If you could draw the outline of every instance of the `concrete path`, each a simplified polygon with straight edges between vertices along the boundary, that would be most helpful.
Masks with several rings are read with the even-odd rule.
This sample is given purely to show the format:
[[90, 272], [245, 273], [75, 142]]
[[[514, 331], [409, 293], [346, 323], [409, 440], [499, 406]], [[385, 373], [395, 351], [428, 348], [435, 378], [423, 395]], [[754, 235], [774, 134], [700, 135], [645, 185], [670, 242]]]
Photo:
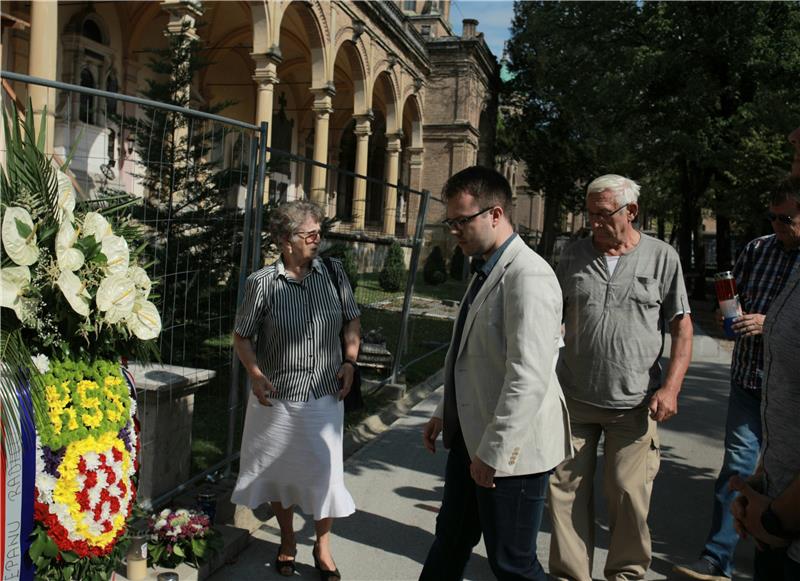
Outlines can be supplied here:
[[[345, 464], [347, 485], [356, 501], [359, 512], [334, 524], [333, 552], [345, 580], [416, 580], [433, 536], [436, 515], [442, 493], [445, 453], [430, 454], [422, 447], [420, 433], [442, 393], [439, 389], [383, 434], [354, 454]], [[705, 335], [697, 329], [693, 362], [682, 393], [678, 416], [661, 427], [662, 465], [655, 484], [650, 517], [654, 556], [647, 579], [671, 579], [672, 561], [694, 560], [704, 541], [710, 517], [713, 482], [720, 467], [729, 378], [730, 347]], [[256, 531], [249, 546], [236, 562], [225, 567], [210, 578], [214, 581], [279, 579], [272, 565], [280, 538], [274, 518]], [[298, 514], [295, 521], [299, 541], [297, 578], [318, 579], [311, 555], [313, 539], [313, 521]], [[602, 501], [598, 510], [598, 528], [594, 578], [603, 579], [602, 569], [608, 544], [607, 523]], [[473, 581], [493, 580], [482, 542], [469, 563], [466, 578]], [[752, 578], [752, 545], [742, 542], [737, 557], [737, 579]], [[539, 557], [546, 566], [550, 540], [550, 525], [546, 516], [539, 542]]]

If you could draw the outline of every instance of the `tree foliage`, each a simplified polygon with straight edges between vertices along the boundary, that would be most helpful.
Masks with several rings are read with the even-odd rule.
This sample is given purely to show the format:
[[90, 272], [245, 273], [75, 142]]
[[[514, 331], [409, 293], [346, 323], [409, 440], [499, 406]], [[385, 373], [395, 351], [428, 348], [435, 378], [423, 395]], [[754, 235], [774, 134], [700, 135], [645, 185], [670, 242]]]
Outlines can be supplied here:
[[406, 277], [403, 249], [397, 241], [393, 241], [388, 250], [384, 264], [378, 278], [380, 287], [386, 291], [394, 292], [401, 289]]
[[446, 266], [442, 252], [441, 247], [437, 245], [432, 249], [423, 266], [423, 278], [426, 283], [432, 285], [436, 285], [441, 284], [447, 280], [447, 275]]
[[582, 203], [582, 190], [590, 179], [604, 173], [626, 174], [643, 184], [642, 210], [677, 224], [684, 268], [690, 271], [694, 244], [695, 268], [702, 273], [701, 208], [714, 209], [724, 237], [728, 221], [735, 232], [749, 236], [761, 229], [765, 197], [778, 172], [785, 173], [790, 164], [785, 135], [796, 126], [800, 107], [795, 91], [800, 73], [800, 3], [701, 2], [582, 3], [517, 2], [508, 51], [511, 80], [504, 98], [512, 151], [528, 165], [528, 184], [546, 191], [545, 251], [550, 249], [559, 209], [574, 209]]

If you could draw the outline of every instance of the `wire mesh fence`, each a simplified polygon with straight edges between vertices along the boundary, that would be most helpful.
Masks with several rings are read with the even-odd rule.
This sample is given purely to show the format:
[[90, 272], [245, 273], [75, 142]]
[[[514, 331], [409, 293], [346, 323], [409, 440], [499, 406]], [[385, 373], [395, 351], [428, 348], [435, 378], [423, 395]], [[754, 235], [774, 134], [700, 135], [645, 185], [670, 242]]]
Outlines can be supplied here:
[[141, 470], [140, 501], [147, 505], [223, 459], [229, 449], [236, 448], [242, 414], [238, 389], [232, 389], [232, 354], [231, 337], [241, 279], [252, 267], [247, 259], [253, 226], [254, 174], [262, 127], [130, 97], [56, 83], [40, 84], [19, 75], [12, 86], [4, 77], [3, 98], [7, 107], [13, 100], [20, 111], [28, 106], [24, 98], [31, 85], [46, 86], [47, 101], [55, 106], [49, 111], [55, 161], [59, 164], [69, 159], [69, 172], [78, 200], [88, 210], [99, 210], [126, 197], [129, 203], [123, 212], [115, 214], [112, 225], [116, 230], [130, 220], [142, 226], [140, 263], [153, 283], [150, 299], [157, 305], [163, 328], [156, 340], [161, 362], [128, 361], [137, 384], [137, 399], [141, 429]]
[[[124, 216], [143, 225], [141, 262], [154, 284], [151, 298], [160, 309], [163, 327], [157, 342], [162, 362], [130, 362], [137, 382], [142, 450], [140, 502], [159, 504], [188, 484], [234, 462], [239, 445], [247, 385], [232, 349], [231, 333], [246, 274], [275, 260], [278, 255], [263, 226], [275, 204], [306, 197], [321, 203], [327, 214], [322, 253], [342, 258], [362, 313], [362, 363], [367, 391], [379, 402], [382, 386], [395, 382], [415, 384], [441, 368], [457, 307], [466, 285], [464, 266], [453, 268], [453, 248], [444, 248], [444, 266], [429, 269], [422, 244], [442, 227], [425, 220], [445, 215], [442, 202], [407, 186], [410, 175], [409, 162], [399, 153], [393, 175], [388, 161], [370, 165], [370, 177], [354, 173], [352, 164], [324, 164], [278, 149], [266, 148], [266, 123], [260, 126], [131, 97], [3, 72], [3, 101], [23, 107], [31, 84], [48, 89], [56, 162], [71, 158], [69, 173], [81, 201], [93, 208], [102, 207], [105, 199], [131, 196]], [[334, 160], [355, 159], [355, 152], [339, 149], [330, 155]]]

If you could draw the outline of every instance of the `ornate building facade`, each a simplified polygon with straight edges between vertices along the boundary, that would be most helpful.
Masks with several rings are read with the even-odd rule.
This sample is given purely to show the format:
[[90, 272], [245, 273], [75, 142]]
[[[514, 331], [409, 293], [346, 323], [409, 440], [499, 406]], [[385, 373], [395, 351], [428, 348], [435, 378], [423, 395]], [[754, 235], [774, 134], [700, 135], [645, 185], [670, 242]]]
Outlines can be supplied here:
[[[168, 47], [168, 35], [184, 30], [201, 38], [206, 59], [211, 62], [191, 89], [193, 106], [232, 102], [220, 115], [250, 123], [269, 122], [268, 146], [417, 190], [428, 189], [436, 196], [451, 173], [476, 163], [494, 166], [494, 130], [497, 116], [498, 64], [472, 19], [464, 21], [462, 36], [455, 36], [449, 21], [450, 1], [240, 1], [222, 2], [186, 0], [90, 2], [54, 1], [3, 2], [2, 66], [5, 70], [138, 96], [154, 74], [146, 65], [148, 50]], [[314, 166], [286, 160], [274, 163], [269, 185], [271, 196], [287, 199], [307, 195], [352, 229], [384, 236], [406, 236], [417, 212], [416, 197]], [[103, 165], [121, 176], [130, 174], [131, 153], [124, 134], [116, 134], [106, 121], [111, 107], [117, 115], [119, 104], [89, 97], [71, 100], [69, 106], [55, 102], [54, 92], [14, 83], [9, 87], [20, 104], [30, 98], [36, 111], [48, 105], [48, 149], [63, 154], [79, 134], [88, 163], [72, 169], [89, 183], [99, 180]], [[442, 218], [442, 205], [434, 205], [428, 224]]]

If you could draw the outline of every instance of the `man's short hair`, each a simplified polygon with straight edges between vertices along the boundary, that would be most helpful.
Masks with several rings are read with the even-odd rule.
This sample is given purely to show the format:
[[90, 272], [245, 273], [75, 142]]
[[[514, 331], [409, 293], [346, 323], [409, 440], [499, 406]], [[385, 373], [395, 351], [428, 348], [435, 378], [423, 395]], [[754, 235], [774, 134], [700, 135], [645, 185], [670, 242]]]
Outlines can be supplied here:
[[782, 204], [787, 201], [793, 201], [800, 208], [800, 176], [791, 176], [782, 179], [772, 193], [769, 202], [771, 206], [776, 206]]
[[638, 203], [640, 191], [640, 186], [634, 181], [626, 177], [615, 174], [607, 174], [594, 179], [587, 187], [587, 195], [598, 193], [608, 190], [612, 191], [615, 196], [617, 205], [621, 206], [624, 205]]
[[481, 207], [500, 206], [508, 218], [511, 219], [512, 199], [512, 192], [509, 182], [502, 174], [491, 168], [479, 166], [473, 166], [462, 170], [450, 177], [443, 187], [442, 196], [446, 201], [462, 194], [467, 194], [475, 197]]

